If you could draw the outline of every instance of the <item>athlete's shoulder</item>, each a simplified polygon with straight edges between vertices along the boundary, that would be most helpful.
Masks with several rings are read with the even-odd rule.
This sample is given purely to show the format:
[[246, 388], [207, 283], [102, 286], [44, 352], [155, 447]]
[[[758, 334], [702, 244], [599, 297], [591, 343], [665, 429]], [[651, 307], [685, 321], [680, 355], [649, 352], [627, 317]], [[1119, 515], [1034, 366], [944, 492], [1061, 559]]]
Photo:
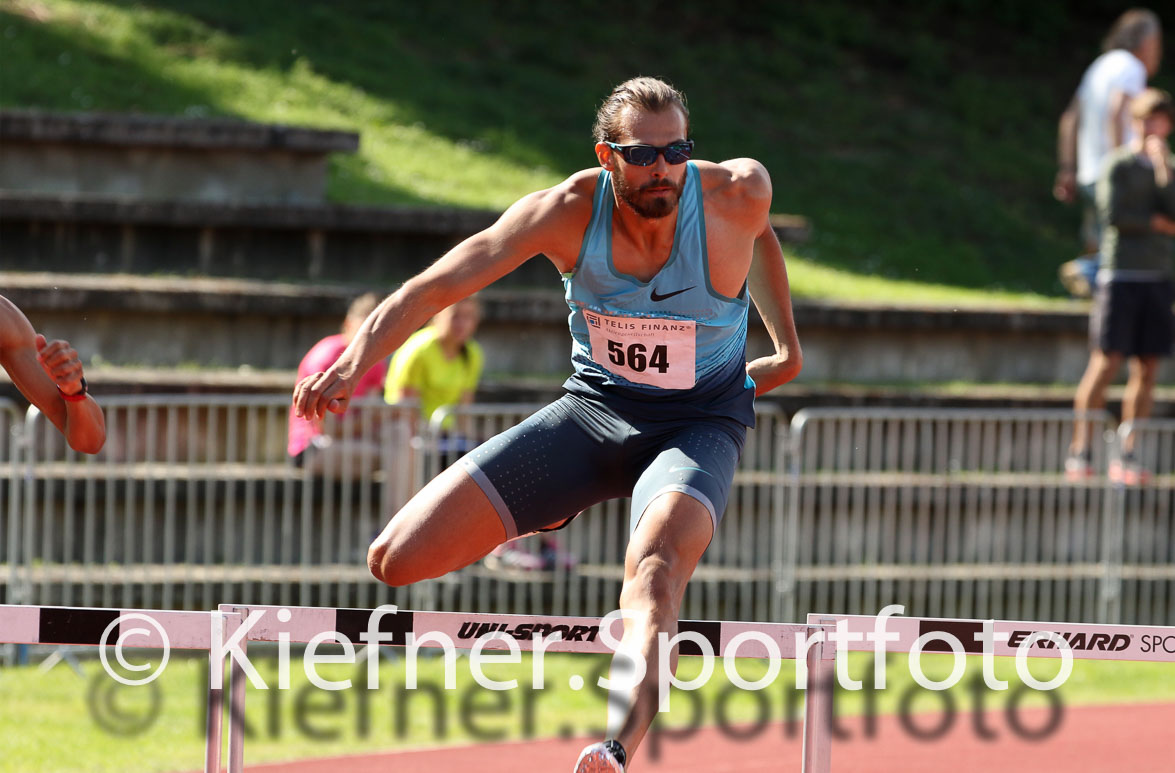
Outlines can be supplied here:
[[573, 214], [585, 208], [590, 211], [599, 175], [600, 169], [585, 169], [573, 174], [561, 182], [549, 188], [537, 191], [518, 201], [536, 215], [548, 217]]
[[599, 169], [578, 171], [554, 186], [531, 193], [521, 198], [506, 211], [500, 223], [512, 228], [537, 229], [565, 226], [568, 221], [589, 217]]
[[760, 210], [766, 211], [770, 206], [772, 187], [770, 176], [763, 164], [752, 158], [736, 158], [718, 163], [702, 161], [696, 162], [705, 199], [708, 205], [728, 206], [735, 212], [741, 212], [758, 217]]
[[510, 243], [516, 252], [533, 255], [542, 253], [552, 260], [561, 271], [569, 271], [579, 251], [579, 241], [591, 220], [593, 200], [599, 169], [578, 171], [557, 185], [526, 195], [509, 208], [491, 229], [492, 235]]

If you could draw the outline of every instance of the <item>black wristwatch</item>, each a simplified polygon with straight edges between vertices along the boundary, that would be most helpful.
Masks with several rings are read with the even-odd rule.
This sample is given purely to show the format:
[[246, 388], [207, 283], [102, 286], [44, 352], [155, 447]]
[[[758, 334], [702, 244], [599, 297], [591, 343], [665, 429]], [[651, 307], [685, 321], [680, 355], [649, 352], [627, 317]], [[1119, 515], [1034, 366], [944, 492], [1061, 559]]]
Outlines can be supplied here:
[[81, 389], [75, 393], [71, 394], [66, 394], [61, 388], [58, 384], [58, 391], [63, 399], [70, 402], [79, 402], [85, 399], [88, 394], [88, 385], [84, 377], [80, 378]]

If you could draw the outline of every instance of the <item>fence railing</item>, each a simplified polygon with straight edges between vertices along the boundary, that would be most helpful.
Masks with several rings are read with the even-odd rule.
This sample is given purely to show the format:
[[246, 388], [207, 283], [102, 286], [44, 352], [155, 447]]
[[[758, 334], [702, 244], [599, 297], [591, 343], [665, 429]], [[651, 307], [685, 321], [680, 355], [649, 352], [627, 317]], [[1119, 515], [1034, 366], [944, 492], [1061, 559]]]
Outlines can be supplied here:
[[[627, 499], [592, 508], [546, 546], [557, 555], [547, 568], [522, 569], [486, 561], [439, 579], [395, 590], [372, 580], [365, 563], [367, 547], [393, 513], [436, 472], [456, 458], [450, 433], [412, 421], [415, 406], [357, 402], [343, 417], [329, 417], [322, 437], [332, 439], [309, 448], [298, 465], [286, 455], [289, 396], [105, 396], [107, 444], [96, 457], [74, 453], [39, 412], [31, 410], [23, 424], [22, 507], [6, 539], [8, 570], [4, 601], [45, 605], [200, 609], [217, 603], [323, 605], [367, 607], [389, 602], [412, 608], [602, 615], [616, 607], [628, 534]], [[697, 617], [742, 616], [760, 620], [771, 617], [775, 583], [771, 541], [760, 538], [778, 524], [781, 412], [761, 409], [758, 428], [749, 434], [723, 524], [697, 574], [683, 613]], [[456, 412], [457, 427], [470, 439], [483, 440], [514, 425], [541, 405], [473, 405]], [[513, 543], [519, 551], [540, 553], [538, 539]]]
[[[875, 614], [884, 603], [903, 603], [911, 615], [1032, 619], [1156, 622], [1140, 608], [1113, 609], [1117, 573], [1138, 570], [1116, 547], [1126, 520], [1135, 521], [1138, 503], [1146, 503], [1155, 520], [1142, 530], [1141, 539], [1169, 540], [1170, 515], [1159, 517], [1166, 489], [1161, 484], [1136, 492], [1113, 486], [1105, 473], [1115, 450], [1112, 443], [1093, 443], [1095, 476], [1078, 482], [1065, 479], [1063, 467], [1074, 419], [1067, 411], [907, 410], [802, 410], [793, 421], [785, 520], [789, 553], [780, 593], [780, 617], [788, 620], [818, 609], [844, 614]], [[1109, 416], [1089, 415], [1092, 439], [1105, 437]]]
[[202, 608], [229, 598], [252, 602], [299, 603], [321, 596], [349, 604], [383, 603], [365, 568], [365, 548], [384, 521], [410, 495], [415, 483], [401, 461], [409, 444], [409, 416], [414, 407], [359, 402], [344, 417], [327, 417], [322, 437], [334, 439], [308, 448], [300, 466], [286, 454], [289, 396], [104, 396], [108, 443], [97, 456], [75, 454], [40, 413], [31, 409], [24, 425], [23, 515], [8, 549], [20, 556], [12, 562], [23, 579], [8, 589], [10, 600], [40, 604]]
[[1101, 616], [1105, 622], [1126, 622], [1142, 624], [1168, 624], [1175, 620], [1175, 419], [1126, 422], [1118, 428], [1111, 451], [1113, 459], [1122, 460], [1124, 450], [1130, 450], [1148, 480], [1142, 485], [1115, 487], [1111, 490], [1105, 536], [1106, 568]]
[[0, 398], [0, 544], [0, 561], [4, 562], [4, 571], [0, 576], [0, 580], [9, 588], [16, 588], [20, 583], [18, 553], [21, 504], [22, 449], [23, 433], [21, 423], [21, 414], [13, 402]]
[[[449, 430], [414, 422], [415, 406], [360, 402], [343, 417], [328, 417], [323, 436], [296, 462], [286, 455], [289, 395], [105, 396], [108, 444], [98, 456], [77, 455], [35, 409], [22, 419], [11, 404], [0, 403], [0, 503], [0, 602], [46, 605], [201, 609], [221, 603], [369, 607], [391, 602], [406, 608], [590, 616], [612, 611], [618, 601], [628, 529], [627, 499], [597, 505], [546, 542], [533, 537], [510, 545], [536, 558], [526, 567], [493, 557], [442, 578], [395, 590], [371, 579], [364, 560], [367, 547], [389, 518], [415, 491], [460, 453], [453, 436], [483, 440], [526, 418], [538, 405], [475, 405], [458, 409]], [[1133, 427], [1136, 454], [1154, 474], [1146, 485], [1129, 488], [1111, 486], [1104, 472], [1125, 438], [1094, 444], [1096, 478], [1066, 482], [1062, 469], [1074, 417], [1062, 411], [806, 410], [787, 423], [782, 413], [762, 407], [742, 453], [726, 514], [687, 591], [681, 615], [692, 618], [796, 621], [809, 611], [874, 615], [885, 603], [905, 603], [909, 615], [1169, 624], [1175, 616], [1175, 422], [1142, 422]], [[1091, 438], [1105, 438], [1110, 417], [1097, 414]]]

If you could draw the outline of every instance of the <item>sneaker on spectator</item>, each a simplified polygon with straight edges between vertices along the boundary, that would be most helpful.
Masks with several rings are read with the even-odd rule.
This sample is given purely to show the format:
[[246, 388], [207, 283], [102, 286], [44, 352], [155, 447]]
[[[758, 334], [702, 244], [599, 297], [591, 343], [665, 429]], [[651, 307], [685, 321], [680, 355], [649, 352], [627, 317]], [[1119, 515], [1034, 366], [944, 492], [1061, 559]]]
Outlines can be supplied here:
[[1108, 471], [1108, 476], [1113, 483], [1125, 486], [1137, 486], [1149, 484], [1151, 477], [1151, 473], [1139, 463], [1133, 454], [1128, 453], [1111, 462]]
[[1078, 453], [1072, 454], [1066, 459], [1064, 467], [1066, 479], [1074, 482], [1086, 480], [1094, 477], [1095, 471], [1092, 462], [1091, 454], [1087, 451]]

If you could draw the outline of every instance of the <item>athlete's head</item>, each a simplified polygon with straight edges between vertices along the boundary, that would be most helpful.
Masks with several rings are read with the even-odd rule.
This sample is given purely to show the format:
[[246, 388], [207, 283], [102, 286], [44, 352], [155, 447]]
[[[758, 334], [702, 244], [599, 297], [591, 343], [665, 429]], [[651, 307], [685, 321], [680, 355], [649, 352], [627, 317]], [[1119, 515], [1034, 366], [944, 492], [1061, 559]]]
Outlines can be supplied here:
[[1107, 51], [1121, 49], [1132, 52], [1146, 67], [1148, 75], [1153, 76], [1158, 71], [1162, 53], [1162, 33], [1160, 20], [1156, 14], [1148, 9], [1136, 8], [1124, 12], [1115, 22], [1103, 42], [1103, 50]]
[[[618, 85], [604, 101], [597, 114], [594, 128], [595, 148], [600, 164], [612, 173], [612, 183], [618, 199], [642, 217], [664, 218], [675, 210], [681, 194], [686, 172], [685, 161], [693, 147], [688, 147], [689, 115], [684, 95], [669, 84], [656, 78], [638, 77]], [[650, 150], [617, 149], [616, 146], [645, 145], [660, 149], [645, 166]]]

